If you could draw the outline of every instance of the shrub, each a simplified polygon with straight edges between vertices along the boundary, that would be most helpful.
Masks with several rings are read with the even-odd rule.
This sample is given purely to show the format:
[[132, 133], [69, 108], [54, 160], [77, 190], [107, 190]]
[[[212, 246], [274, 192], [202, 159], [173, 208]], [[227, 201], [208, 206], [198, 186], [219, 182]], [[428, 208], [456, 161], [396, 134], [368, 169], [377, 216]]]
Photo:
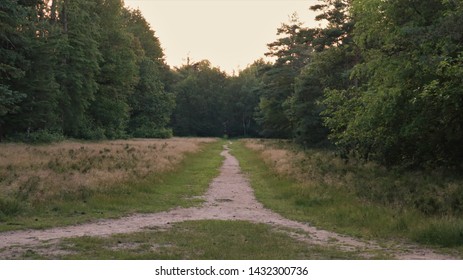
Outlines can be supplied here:
[[156, 128], [144, 126], [139, 128], [134, 131], [133, 132], [133, 136], [137, 138], [163, 138], [161, 139], [171, 138], [173, 135], [172, 129], [166, 128]]
[[102, 140], [106, 139], [105, 132], [106, 131], [102, 128], [94, 128], [94, 129], [86, 127], [85, 129], [84, 127], [80, 133], [79, 137], [85, 140]]
[[56, 131], [51, 131], [46, 129], [42, 129], [42, 130], [33, 131], [31, 132], [19, 133], [12, 136], [7, 139], [13, 141], [18, 141], [33, 144], [44, 144], [63, 141], [65, 139], [64, 135], [60, 132]]

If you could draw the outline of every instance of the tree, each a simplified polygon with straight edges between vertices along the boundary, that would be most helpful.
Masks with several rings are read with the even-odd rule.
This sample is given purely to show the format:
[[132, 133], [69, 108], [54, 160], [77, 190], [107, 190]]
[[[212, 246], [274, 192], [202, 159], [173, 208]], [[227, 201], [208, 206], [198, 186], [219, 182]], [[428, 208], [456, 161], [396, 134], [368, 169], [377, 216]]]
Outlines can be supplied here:
[[98, 89], [92, 102], [89, 109], [89, 114], [90, 128], [95, 132], [94, 137], [103, 137], [112, 139], [126, 137], [126, 130], [129, 119], [129, 114], [130, 108], [128, 104], [128, 98], [132, 94], [138, 78], [137, 74], [136, 56], [132, 47], [133, 38], [126, 28], [123, 4], [121, 0], [101, 0], [96, 5], [95, 10], [100, 20], [100, 35], [98, 39], [98, 49], [103, 58], [99, 61], [100, 72], [97, 77]]
[[159, 68], [152, 60], [145, 58], [140, 64], [139, 73], [140, 79], [133, 94], [129, 97], [129, 103], [131, 108], [128, 132], [135, 137], [160, 137], [165, 138], [171, 136], [172, 132], [165, 127], [170, 123], [170, 119], [175, 103], [174, 96], [164, 91], [162, 82], [160, 81]]
[[227, 85], [227, 79], [225, 74], [217, 68], [212, 67], [209, 61], [205, 60], [196, 63], [184, 65], [176, 71], [177, 79], [174, 88], [174, 92], [176, 96], [176, 108], [173, 115], [172, 124], [175, 135], [184, 136], [221, 136], [225, 133], [224, 100], [225, 89]]
[[286, 65], [277, 66], [273, 65], [262, 69], [263, 73], [261, 75], [262, 82], [259, 91], [260, 100], [258, 106], [256, 114], [256, 120], [261, 128], [260, 134], [265, 137], [284, 138], [291, 138], [293, 128], [291, 120], [288, 115], [287, 111], [289, 107], [287, 101], [292, 96], [293, 92], [294, 79], [297, 74], [296, 70]]
[[[143, 130], [151, 136], [161, 131], [165, 137], [171, 134], [165, 128], [173, 107], [172, 96], [164, 91], [163, 79], [167, 79], [169, 71], [164, 62], [160, 43], [139, 11], [129, 11], [124, 8], [122, 0], [23, 0], [17, 1], [7, 0], [0, 3], [0, 17], [1, 21], [0, 40], [0, 137], [5, 134], [23, 139], [33, 133], [44, 135], [48, 133], [61, 134], [72, 137], [97, 139], [126, 137], [127, 133]], [[133, 128], [126, 128], [130, 121]]]
[[128, 133], [136, 137], [171, 137], [172, 131], [167, 128], [175, 103], [173, 94], [166, 93], [162, 79], [167, 75], [162, 73], [166, 70], [163, 58], [164, 55], [159, 41], [139, 10], [130, 11], [126, 9], [125, 14], [127, 25], [127, 30], [133, 35], [133, 48], [137, 56], [137, 66], [139, 70], [139, 79], [133, 93], [129, 96], [130, 118], [128, 128]]
[[62, 40], [55, 50], [58, 61], [56, 77], [59, 82], [61, 94], [59, 100], [59, 104], [62, 127], [65, 134], [69, 136], [78, 137], [86, 137], [89, 129], [89, 123], [88, 112], [90, 105], [94, 102], [96, 93], [98, 89], [97, 79], [100, 72], [99, 62], [101, 61], [101, 54], [98, 42], [100, 35], [99, 17], [96, 11], [97, 7], [95, 1], [79, 0], [56, 0], [53, 3], [58, 11], [57, 22], [61, 28], [61, 35]]
[[318, 51], [322, 51], [334, 47], [349, 45], [352, 41], [352, 33], [355, 23], [351, 15], [350, 11], [352, 3], [352, 0], [319, 0], [324, 3], [311, 6], [310, 9], [321, 13], [314, 18], [318, 21], [324, 21], [328, 24], [323, 28], [317, 29], [317, 34], [313, 44], [314, 48]]
[[289, 101], [294, 91], [294, 79], [299, 74], [302, 67], [309, 62], [310, 55], [313, 51], [311, 44], [312, 39], [315, 34], [315, 30], [302, 27], [302, 23], [299, 20], [296, 15], [293, 15], [288, 24], [283, 24], [278, 30], [277, 35], [285, 35], [274, 42], [267, 45], [270, 51], [265, 55], [277, 58], [275, 64], [261, 70], [262, 86], [259, 93], [260, 101], [256, 118], [262, 129], [261, 134], [265, 137], [269, 137], [288, 138], [292, 137], [293, 127], [292, 119], [289, 115]]
[[342, 0], [326, 0], [322, 4], [311, 6], [312, 10], [320, 12], [316, 20], [326, 22], [326, 27], [314, 29], [306, 32], [305, 45], [310, 46], [311, 51], [305, 61], [304, 66], [295, 79], [294, 92], [286, 102], [288, 108], [287, 114], [293, 126], [293, 136], [296, 141], [305, 146], [313, 146], [327, 143], [328, 130], [324, 125], [321, 113], [326, 109], [321, 102], [327, 89], [347, 89], [351, 84], [349, 77], [352, 67], [357, 63], [358, 55], [355, 46], [352, 42], [352, 33], [353, 21], [350, 15], [350, 1]]
[[4, 133], [5, 118], [18, 111], [18, 103], [26, 97], [25, 93], [18, 92], [15, 88], [15, 83], [24, 76], [29, 64], [21, 49], [27, 45], [27, 38], [22, 32], [18, 32], [19, 28], [27, 23], [25, 22], [28, 12], [27, 7], [21, 5], [16, 1], [9, 0], [0, 2], [0, 21], [1, 25], [0, 34], [0, 119], [0, 141]]
[[246, 137], [251, 136], [258, 136], [259, 128], [254, 118], [256, 108], [259, 103], [259, 89], [262, 88], [261, 80], [259, 77], [259, 72], [262, 68], [270, 66], [262, 60], [258, 60], [239, 73], [240, 76], [228, 77], [229, 82], [225, 92], [225, 108], [224, 108], [226, 119], [226, 134], [233, 137], [242, 136]]
[[57, 14], [56, 7], [57, 1], [36, 1], [35, 6], [31, 8], [27, 18], [29, 23], [25, 33], [28, 39], [27, 47], [23, 49], [26, 58], [31, 62], [23, 78], [18, 83], [18, 87], [23, 92], [27, 93], [27, 96], [20, 105], [21, 109], [18, 113], [15, 118], [10, 120], [17, 132], [30, 134], [31, 132], [44, 131], [62, 133], [62, 126], [59, 102], [61, 94], [60, 85], [57, 79], [58, 74], [60, 70], [58, 66], [60, 62], [57, 52], [67, 41], [63, 39], [62, 29], [57, 22]]
[[[461, 80], [461, 53], [461, 31], [462, 4], [457, 1], [424, 0], [390, 1], [371, 0], [354, 2], [353, 15], [356, 19], [354, 39], [365, 59], [354, 68], [353, 77], [360, 81], [358, 85], [343, 91], [328, 91], [327, 96], [327, 123], [331, 130], [332, 139], [343, 148], [356, 153], [367, 159], [373, 159], [387, 165], [420, 166], [437, 163], [447, 165], [459, 164], [463, 154], [460, 145], [455, 144], [463, 138], [461, 126], [462, 90], [456, 86]], [[351, 110], [350, 120], [338, 113]], [[343, 99], [348, 98], [348, 102], [338, 102]]]

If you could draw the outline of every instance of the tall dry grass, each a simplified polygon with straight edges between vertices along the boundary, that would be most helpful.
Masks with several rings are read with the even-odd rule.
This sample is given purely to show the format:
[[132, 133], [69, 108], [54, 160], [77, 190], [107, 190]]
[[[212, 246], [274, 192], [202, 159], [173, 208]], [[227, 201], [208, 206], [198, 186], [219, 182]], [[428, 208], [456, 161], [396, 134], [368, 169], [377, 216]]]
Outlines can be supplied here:
[[[288, 176], [306, 184], [315, 183], [319, 183], [320, 175], [317, 171], [310, 167], [315, 163], [307, 161], [306, 155], [302, 151], [294, 150], [290, 150], [287, 141], [279, 140], [253, 139], [243, 139], [245, 146], [251, 150], [258, 151], [262, 160], [278, 174]], [[303, 162], [309, 165], [305, 170], [301, 170], [299, 163]]]
[[401, 170], [389, 170], [373, 162], [360, 162], [352, 159], [347, 163], [330, 150], [312, 149], [303, 150], [287, 142], [275, 140], [250, 139], [244, 142], [246, 147], [259, 152], [261, 159], [277, 173], [293, 178], [307, 187], [318, 186], [323, 186], [354, 194], [361, 199], [380, 204], [397, 209], [415, 209], [425, 215], [438, 217], [447, 216], [461, 217], [463, 210], [463, 176], [454, 170], [417, 170], [413, 171]]
[[69, 141], [48, 145], [0, 144], [0, 197], [15, 197], [33, 202], [43, 202], [52, 197], [69, 195], [81, 192], [99, 190], [106, 188], [110, 188], [117, 183], [143, 178], [150, 174], [162, 173], [176, 168], [187, 153], [194, 153], [199, 151], [203, 143], [212, 142], [217, 140], [208, 138], [175, 138], [166, 140], [150, 139], [107, 141], [94, 143]]
[[[302, 149], [287, 141], [254, 139], [242, 141], [247, 148], [257, 152], [252, 156], [240, 155], [249, 161], [257, 159], [256, 168], [243, 164], [245, 168], [255, 171], [253, 178], [257, 196], [261, 198], [266, 206], [290, 218], [309, 222], [328, 229], [359, 236], [389, 238], [405, 238], [421, 243], [453, 248], [463, 255], [463, 176], [455, 170], [405, 170], [387, 169], [375, 163], [351, 160], [347, 162], [337, 156], [333, 151], [320, 149]], [[276, 180], [266, 169], [258, 166], [263, 162], [266, 168], [270, 167], [271, 171], [280, 175]]]

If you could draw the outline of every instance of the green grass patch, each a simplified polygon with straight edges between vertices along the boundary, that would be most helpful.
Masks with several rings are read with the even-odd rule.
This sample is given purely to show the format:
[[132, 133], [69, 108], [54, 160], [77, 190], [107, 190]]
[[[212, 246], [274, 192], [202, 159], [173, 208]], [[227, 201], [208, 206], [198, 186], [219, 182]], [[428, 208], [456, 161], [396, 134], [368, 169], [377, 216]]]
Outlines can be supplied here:
[[445, 247], [462, 247], [463, 241], [463, 221], [460, 219], [450, 219], [436, 219], [429, 221], [426, 225], [416, 229], [412, 229], [411, 236], [414, 240], [420, 243], [427, 244], [437, 244], [441, 245]]
[[220, 154], [223, 144], [222, 140], [211, 143], [203, 144], [201, 152], [193, 154], [188, 154], [181, 164], [173, 171], [160, 174], [149, 175], [142, 179], [127, 182], [105, 188], [94, 190], [83, 188], [79, 192], [68, 195], [64, 194], [59, 198], [43, 203], [33, 205], [22, 197], [4, 199], [0, 199], [0, 231], [14, 230], [28, 228], [42, 228], [80, 223], [102, 218], [115, 218], [134, 213], [155, 212], [164, 211], [176, 207], [191, 207], [199, 204], [201, 200], [192, 198], [203, 194], [206, 191], [211, 180], [219, 174], [219, 168], [223, 160]]
[[[445, 218], [428, 216], [417, 209], [413, 207], [398, 206], [394, 203], [384, 203], [361, 194], [349, 184], [364, 184], [366, 188], [371, 185], [386, 184], [395, 178], [397, 185], [405, 183], [398, 180], [396, 174], [387, 175], [387, 171], [370, 165], [364, 166], [358, 170], [339, 161], [334, 164], [324, 163], [321, 151], [312, 151], [313, 159], [308, 151], [303, 158], [299, 157], [292, 159], [293, 173], [285, 174], [279, 174], [271, 165], [264, 162], [261, 152], [246, 148], [241, 140], [232, 144], [232, 154], [237, 157], [243, 170], [249, 177], [257, 198], [267, 207], [290, 219], [307, 222], [322, 228], [362, 238], [389, 239], [406, 239], [434, 246], [451, 247], [463, 256], [463, 226], [461, 218]], [[381, 182], [372, 182], [379, 179]], [[381, 178], [374, 176], [380, 174]], [[296, 172], [307, 172], [302, 174]]]
[[248, 259], [352, 259], [360, 257], [354, 252], [343, 252], [333, 247], [323, 247], [310, 245], [292, 238], [286, 234], [275, 230], [267, 225], [238, 221], [196, 221], [176, 224], [168, 229], [156, 229], [130, 234], [120, 234], [105, 238], [97, 237], [82, 237], [63, 240], [59, 246], [59, 251], [69, 252], [60, 256], [49, 256], [33, 251], [22, 257], [35, 259], [46, 258], [83, 259], [195, 259], [210, 260], [214, 259], [223, 260]]

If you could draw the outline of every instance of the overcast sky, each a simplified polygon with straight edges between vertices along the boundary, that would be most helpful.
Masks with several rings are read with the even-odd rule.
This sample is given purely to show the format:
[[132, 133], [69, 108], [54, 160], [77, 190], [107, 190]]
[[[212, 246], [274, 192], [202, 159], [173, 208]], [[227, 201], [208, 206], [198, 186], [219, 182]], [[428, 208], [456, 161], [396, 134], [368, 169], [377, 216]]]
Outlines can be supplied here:
[[243, 69], [257, 59], [263, 57], [267, 49], [266, 44], [272, 42], [277, 38], [276, 33], [277, 28], [284, 22], [288, 22], [289, 16], [296, 11], [300, 19], [308, 26], [315, 26], [319, 25], [314, 21], [315, 13], [309, 10], [310, 6], [316, 4], [318, 0], [125, 0], [126, 6], [140, 9], [159, 39], [164, 50], [167, 63], [172, 66], [179, 66], [186, 63], [187, 56], [196, 61], [207, 59], [214, 65], [229, 73], [234, 70]]

